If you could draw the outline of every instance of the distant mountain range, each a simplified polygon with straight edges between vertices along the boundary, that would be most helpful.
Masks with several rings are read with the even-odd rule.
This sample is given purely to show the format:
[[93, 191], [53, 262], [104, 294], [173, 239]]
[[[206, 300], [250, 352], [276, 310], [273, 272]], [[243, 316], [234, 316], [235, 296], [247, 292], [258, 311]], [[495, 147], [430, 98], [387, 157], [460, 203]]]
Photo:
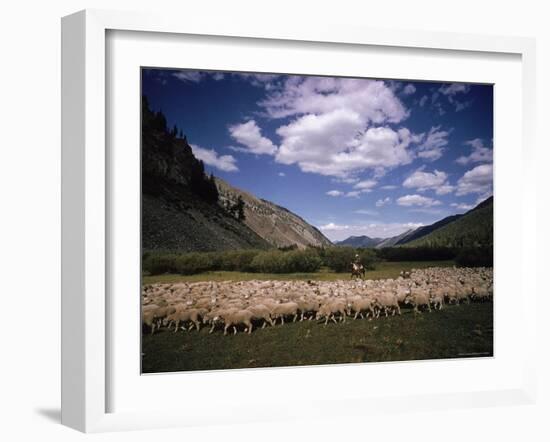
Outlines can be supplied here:
[[381, 238], [371, 238], [367, 236], [363, 235], [364, 236], [351, 236], [344, 240], [343, 241], [335, 242], [336, 245], [341, 246], [346, 246], [358, 248], [374, 248], [385, 239]]
[[365, 236], [352, 236], [342, 241], [334, 243], [338, 246], [345, 246], [371, 248], [379, 248], [397, 246], [411, 247], [416, 246], [443, 247], [459, 247], [488, 246], [493, 244], [493, 197], [491, 196], [466, 213], [454, 215], [444, 218], [430, 225], [412, 229], [394, 237], [384, 239]]
[[192, 147], [176, 127], [168, 129], [164, 115], [160, 112], [151, 111], [144, 96], [142, 107], [142, 249], [150, 250], [207, 251], [253, 248], [267, 249], [274, 247], [296, 246], [303, 248], [310, 246], [328, 246], [332, 244], [320, 231], [295, 214], [284, 208], [243, 191], [214, 176], [205, 174], [204, 165], [193, 153]]

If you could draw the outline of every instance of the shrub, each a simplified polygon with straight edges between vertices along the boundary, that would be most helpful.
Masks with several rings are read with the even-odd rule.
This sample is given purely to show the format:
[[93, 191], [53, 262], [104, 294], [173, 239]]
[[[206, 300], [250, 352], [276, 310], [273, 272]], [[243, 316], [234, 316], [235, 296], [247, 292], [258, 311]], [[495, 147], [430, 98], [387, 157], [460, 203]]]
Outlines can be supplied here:
[[267, 251], [258, 253], [251, 262], [250, 269], [252, 272], [271, 273], [284, 273], [307, 272], [315, 272], [321, 267], [321, 260], [313, 250], [296, 250], [285, 252], [284, 251]]
[[176, 273], [184, 275], [189, 275], [219, 269], [219, 262], [216, 258], [215, 254], [209, 253], [187, 253], [178, 256], [175, 260]]
[[157, 254], [151, 254], [149, 253], [143, 256], [142, 265], [143, 271], [148, 273], [152, 275], [156, 275], [166, 273], [177, 273], [175, 262], [178, 255], [172, 254], [165, 254], [161, 255]]
[[252, 261], [257, 254], [260, 253], [258, 250], [236, 250], [234, 251], [219, 252], [219, 269], [227, 271], [250, 271]]

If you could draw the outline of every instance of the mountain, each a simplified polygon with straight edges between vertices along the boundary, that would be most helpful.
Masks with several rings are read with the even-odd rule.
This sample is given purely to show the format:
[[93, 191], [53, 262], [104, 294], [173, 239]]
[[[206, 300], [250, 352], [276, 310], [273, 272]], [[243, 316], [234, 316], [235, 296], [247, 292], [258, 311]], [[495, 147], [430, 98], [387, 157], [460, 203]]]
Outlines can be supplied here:
[[330, 241], [315, 228], [293, 213], [268, 201], [260, 200], [252, 195], [231, 186], [220, 179], [205, 175], [203, 162], [196, 158], [189, 143], [176, 127], [168, 129], [165, 117], [161, 112], [153, 112], [149, 107], [146, 97], [142, 99], [142, 250], [209, 251], [254, 248], [267, 249], [274, 246], [287, 246], [296, 244], [300, 247], [311, 245], [329, 245]]
[[[492, 196], [479, 204], [474, 208], [462, 215], [455, 216], [455, 219], [450, 221], [446, 218], [432, 225], [440, 224], [436, 228], [431, 230], [429, 233], [406, 242], [404, 246], [425, 246], [466, 247], [493, 246], [493, 198]], [[447, 221], [442, 225], [442, 221]]]
[[378, 249], [386, 247], [391, 247], [395, 246], [398, 242], [407, 237], [417, 230], [418, 229], [410, 229], [405, 232], [399, 235], [381, 240], [381, 241], [374, 247]]
[[376, 247], [381, 242], [386, 241], [381, 238], [371, 238], [367, 236], [363, 235], [364, 236], [351, 236], [344, 240], [334, 243], [338, 246], [346, 246], [360, 248], [372, 248]]
[[427, 235], [433, 231], [438, 229], [442, 227], [459, 219], [462, 215], [458, 214], [456, 215], [449, 216], [437, 222], [427, 226], [422, 226], [408, 232], [410, 232], [394, 243], [394, 245], [400, 245], [405, 244]]
[[320, 231], [297, 215], [285, 208], [263, 199], [258, 198], [249, 193], [232, 186], [216, 176], [215, 180], [219, 194], [219, 204], [226, 209], [233, 207], [241, 200], [244, 205], [244, 216], [243, 223], [258, 235], [263, 238], [271, 245], [277, 247], [286, 247], [295, 245], [301, 248], [312, 246], [320, 247], [332, 245], [330, 241]]

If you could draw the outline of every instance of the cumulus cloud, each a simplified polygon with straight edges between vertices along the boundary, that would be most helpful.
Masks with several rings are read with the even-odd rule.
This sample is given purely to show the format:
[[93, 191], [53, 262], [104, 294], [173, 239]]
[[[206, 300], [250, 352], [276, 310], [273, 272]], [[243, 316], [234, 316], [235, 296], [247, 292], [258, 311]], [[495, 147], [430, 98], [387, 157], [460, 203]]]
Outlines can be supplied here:
[[429, 161], [434, 161], [442, 157], [446, 146], [448, 145], [448, 139], [449, 131], [440, 130], [440, 126], [436, 127], [432, 127], [427, 134], [423, 134], [417, 154], [421, 158], [425, 159]]
[[272, 155], [276, 153], [277, 148], [272, 141], [262, 135], [260, 129], [255, 120], [249, 120], [248, 122], [229, 126], [229, 131], [232, 138], [245, 147], [244, 149], [237, 149], [256, 154], [265, 154]]
[[359, 191], [350, 191], [345, 194], [345, 197], [352, 198], [358, 198], [360, 196], [361, 192]]
[[482, 165], [479, 165], [468, 171], [458, 180], [456, 195], [459, 196], [475, 193], [489, 196], [492, 191], [493, 181], [493, 168], [492, 164], [486, 164]]
[[470, 146], [472, 150], [471, 154], [467, 156], [462, 156], [457, 159], [456, 162], [462, 165], [466, 165], [472, 163], [491, 163], [493, 160], [493, 152], [491, 148], [484, 146], [483, 141], [479, 138], [477, 138], [472, 140], [466, 141], [465, 144]]
[[389, 197], [388, 197], [381, 199], [377, 200], [375, 204], [377, 208], [378, 207], [382, 207], [391, 203], [392, 199]]
[[198, 83], [208, 78], [212, 78], [213, 80], [218, 81], [223, 80], [226, 76], [221, 72], [195, 71], [180, 70], [182, 71], [176, 71], [172, 73], [172, 76], [183, 82]]
[[415, 93], [416, 92], [416, 88], [413, 84], [409, 83], [403, 89], [403, 94], [407, 95], [411, 95]]
[[357, 182], [353, 187], [356, 189], [358, 189], [363, 192], [370, 192], [376, 186], [377, 182], [376, 180], [368, 179], [369, 180], [365, 180]]
[[421, 97], [418, 103], [420, 107], [423, 107], [426, 103], [428, 99], [428, 97], [429, 96], [425, 95]]
[[332, 77], [315, 77], [289, 76], [281, 87], [271, 92], [266, 99], [259, 103], [271, 118], [280, 118], [310, 114], [322, 114], [338, 109], [346, 109], [361, 116], [365, 123], [372, 122], [378, 124], [387, 122], [398, 123], [407, 117], [408, 113], [404, 106], [389, 87], [383, 81], [373, 80], [336, 78]]
[[278, 176], [283, 177], [287, 176], [286, 175], [284, 172], [280, 172], [279, 171]]
[[412, 229], [415, 229], [423, 225], [422, 223], [408, 222], [410, 223], [369, 223], [352, 225], [346, 224], [339, 224], [332, 222], [319, 226], [319, 229], [333, 241], [337, 241], [342, 240], [350, 236], [366, 235], [370, 237], [389, 238], [400, 234]]
[[256, 87], [262, 87], [268, 90], [274, 87], [272, 84], [282, 76], [275, 74], [248, 73], [233, 73], [234, 76], [242, 79], [248, 81], [252, 85]]
[[329, 223], [318, 227], [322, 230], [325, 231], [345, 230], [349, 229], [351, 227], [348, 225], [341, 225], [331, 222]]
[[442, 171], [436, 170], [432, 172], [425, 172], [421, 167], [403, 181], [403, 186], [407, 188], [414, 188], [422, 192], [428, 190], [434, 190], [438, 195], [442, 195], [450, 193], [455, 189], [448, 181], [448, 174]]
[[172, 74], [173, 76], [179, 80], [184, 82], [188, 82], [197, 83], [201, 81], [203, 77], [202, 73], [198, 71], [177, 71]]
[[351, 177], [334, 178], [331, 180], [338, 183], [353, 184], [354, 184], [360, 181], [360, 179], [356, 177], [353, 177], [349, 176]]
[[468, 84], [462, 83], [453, 83], [441, 86], [437, 91], [447, 98], [450, 104], [454, 105], [456, 111], [458, 112], [464, 110], [472, 104], [472, 100], [466, 101], [461, 101], [457, 99], [457, 94], [468, 94], [471, 88]]
[[340, 109], [321, 115], [306, 115], [285, 126], [280, 127], [277, 132], [283, 139], [276, 156], [276, 161], [285, 164], [298, 164], [302, 171], [316, 173], [323, 175], [345, 178], [351, 173], [366, 169], [380, 169], [390, 168], [410, 163], [413, 157], [409, 147], [412, 137], [410, 131], [404, 128], [395, 131], [388, 127], [378, 127], [370, 128], [362, 133], [363, 122], [358, 114], [344, 109]]
[[398, 205], [408, 207], [416, 206], [425, 207], [430, 207], [442, 204], [441, 202], [435, 199], [416, 194], [411, 195], [407, 195], [399, 198], [396, 201]]
[[461, 93], [468, 93], [470, 89], [470, 85], [463, 83], [452, 83], [450, 84], [441, 86], [438, 91], [442, 94], [449, 97], [454, 97], [456, 94]]
[[414, 137], [406, 128], [395, 130], [385, 124], [398, 123], [407, 118], [408, 112], [394, 92], [384, 81], [319, 77], [290, 76], [283, 82], [279, 82], [260, 104], [268, 118], [274, 119], [291, 117], [291, 122], [279, 127], [276, 132], [282, 139], [275, 158], [277, 162], [285, 164], [297, 164], [302, 171], [342, 178], [349, 178], [356, 172], [371, 168], [377, 176], [382, 176], [386, 169], [409, 163], [413, 158], [408, 148]]
[[393, 190], [398, 188], [398, 186], [394, 185], [386, 185], [379, 187], [384, 190]]
[[229, 155], [219, 155], [215, 150], [211, 149], [204, 148], [197, 145], [191, 145], [193, 153], [195, 157], [201, 160], [206, 164], [213, 167], [226, 172], [235, 172], [239, 170], [236, 164], [236, 160], [233, 156]]
[[344, 195], [344, 192], [343, 192], [336, 190], [332, 190], [325, 193], [328, 195], [334, 197], [336, 197]]

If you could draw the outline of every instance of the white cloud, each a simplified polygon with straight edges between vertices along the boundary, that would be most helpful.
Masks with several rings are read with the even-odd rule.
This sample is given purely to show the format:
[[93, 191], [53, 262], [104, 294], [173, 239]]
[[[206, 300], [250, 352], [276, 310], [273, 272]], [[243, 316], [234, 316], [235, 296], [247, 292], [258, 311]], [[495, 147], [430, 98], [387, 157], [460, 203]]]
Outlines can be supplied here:
[[364, 123], [372, 122], [378, 124], [387, 122], [398, 123], [407, 117], [408, 113], [403, 105], [393, 92], [383, 81], [360, 79], [349, 79], [329, 77], [313, 77], [289, 76], [282, 86], [271, 92], [260, 104], [271, 118], [280, 118], [310, 114], [323, 114], [338, 109], [344, 109], [360, 115]]
[[463, 210], [466, 211], [471, 209], [475, 206], [473, 204], [461, 203], [451, 203], [451, 206], [459, 210]]
[[376, 180], [368, 179], [369, 180], [364, 180], [356, 183], [353, 187], [356, 189], [358, 189], [363, 192], [370, 192], [376, 186], [377, 182]]
[[397, 204], [401, 206], [410, 207], [414, 206], [429, 207], [435, 206], [441, 204], [441, 202], [437, 200], [417, 194], [408, 195], [401, 197], [396, 200]]
[[285, 164], [298, 164], [302, 171], [344, 178], [355, 172], [366, 169], [374, 169], [380, 175], [381, 169], [390, 168], [412, 162], [412, 154], [408, 148], [413, 137], [409, 130], [403, 128], [396, 131], [388, 127], [369, 128], [366, 132], [361, 132], [363, 124], [361, 117], [352, 111], [341, 109], [320, 115], [311, 114], [298, 118], [288, 125], [280, 127], [277, 132], [283, 139], [276, 156], [276, 161]]
[[468, 84], [462, 83], [452, 83], [446, 86], [441, 86], [438, 91], [443, 95], [446, 96], [449, 102], [450, 103], [455, 106], [455, 110], [458, 112], [464, 110], [472, 104], [473, 100], [465, 101], [461, 101], [457, 100], [456, 95], [461, 94], [468, 94], [471, 88]]
[[356, 198], [358, 198], [360, 196], [361, 192], [359, 191], [350, 191], [345, 194], [345, 197]]
[[366, 235], [370, 237], [389, 238], [400, 234], [412, 229], [415, 229], [423, 225], [422, 223], [416, 223], [412, 222], [406, 223], [370, 223], [354, 225], [338, 224], [331, 222], [327, 224], [319, 226], [319, 229], [333, 241], [339, 241], [345, 239], [350, 236], [355, 236]]
[[479, 165], [468, 171], [457, 181], [457, 190], [456, 195], [459, 196], [475, 193], [489, 196], [492, 191], [493, 179], [493, 168], [492, 164], [486, 164], [482, 165]]
[[428, 96], [426, 95], [424, 95], [419, 101], [418, 103], [420, 107], [423, 107], [427, 101], [428, 100]]
[[450, 193], [454, 190], [453, 186], [449, 184], [447, 173], [435, 169], [432, 173], [423, 171], [421, 167], [403, 181], [403, 186], [407, 188], [414, 188], [419, 191], [434, 190], [438, 195], [442, 195]]
[[416, 92], [416, 88], [413, 84], [409, 83], [404, 87], [403, 92], [406, 95], [411, 95], [415, 93]]
[[256, 87], [262, 87], [268, 90], [274, 87], [272, 83], [280, 78], [280, 75], [274, 74], [249, 73], [248, 73], [235, 73], [233, 75], [247, 81], [252, 85]]
[[185, 82], [198, 83], [208, 78], [218, 81], [225, 79], [225, 74], [221, 72], [197, 71], [192, 71], [182, 70], [171, 73], [173, 74], [171, 75], [181, 81]]
[[445, 184], [435, 189], [436, 194], [439, 195], [445, 195], [451, 193], [455, 190], [455, 186], [451, 185], [448, 183]]
[[279, 171], [278, 176], [283, 177], [287, 176], [286, 175], [284, 172], [280, 172]]
[[387, 190], [391, 190], [396, 189], [399, 187], [396, 185], [385, 185], [380, 187], [382, 188], [380, 189]]
[[472, 150], [471, 154], [467, 156], [462, 156], [457, 159], [456, 162], [462, 165], [466, 165], [470, 163], [491, 163], [493, 160], [493, 152], [491, 148], [485, 147], [483, 141], [478, 138], [472, 140], [466, 141], [465, 144], [470, 146]]
[[333, 190], [326, 192], [326, 195], [333, 196], [331, 197], [336, 197], [344, 195], [344, 193], [340, 191], [336, 190]]
[[448, 139], [449, 131], [440, 130], [440, 126], [436, 127], [432, 127], [428, 133], [422, 137], [417, 155], [421, 158], [425, 159], [429, 161], [434, 161], [442, 157], [445, 148], [448, 144]]
[[379, 212], [371, 210], [365, 209], [358, 209], [360, 210], [355, 210], [354, 213], [362, 215], [376, 216], [379, 215]]
[[210, 166], [214, 167], [220, 170], [228, 172], [234, 172], [239, 170], [236, 164], [236, 160], [233, 156], [229, 155], [219, 155], [215, 150], [211, 149], [204, 148], [197, 145], [191, 145], [193, 153], [195, 157], [201, 160], [206, 164]]
[[350, 228], [350, 226], [348, 225], [339, 225], [331, 222], [325, 225], [319, 226], [319, 230], [320, 229], [324, 231], [346, 230]]
[[430, 207], [424, 208], [420, 207], [422, 208], [413, 208], [409, 210], [411, 212], [428, 214], [435, 215], [442, 215], [446, 211], [442, 209], [428, 208]]
[[202, 73], [198, 71], [177, 71], [172, 74], [173, 76], [174, 77], [181, 81], [197, 83], [201, 81], [203, 77]]
[[440, 87], [438, 91], [442, 94], [449, 97], [453, 97], [455, 95], [459, 93], [468, 93], [470, 89], [470, 85], [463, 83], [452, 83], [446, 86], [444, 85]]
[[[270, 140], [262, 136], [256, 122], [252, 120], [244, 124], [230, 127], [231, 136], [251, 152], [274, 155], [276, 162], [283, 164], [297, 164], [302, 171], [340, 178], [350, 183], [355, 182], [357, 173], [370, 168], [375, 178], [383, 176], [387, 169], [410, 163], [415, 156], [409, 148], [410, 144], [418, 142], [421, 138], [403, 127], [397, 130], [384, 125], [388, 123], [398, 123], [407, 118], [408, 112], [399, 99], [385, 82], [374, 80], [317, 77], [287, 76], [286, 80], [273, 83], [266, 99], [259, 103], [264, 110], [266, 116], [273, 119], [291, 117], [291, 121], [275, 130], [282, 140], [278, 148]], [[250, 74], [238, 74], [248, 79]], [[236, 150], [243, 150], [243, 147], [232, 147]]]
[[229, 131], [232, 138], [246, 147], [245, 151], [255, 154], [267, 154], [272, 155], [276, 153], [277, 147], [267, 138], [261, 135], [261, 131], [260, 129], [254, 120], [249, 120], [248, 122], [229, 126]]
[[333, 182], [349, 184], [354, 184], [360, 181], [359, 178], [353, 177], [345, 177], [343, 178], [333, 178], [332, 180]]
[[388, 197], [381, 199], [377, 200], [375, 204], [377, 208], [378, 207], [382, 207], [391, 203], [392, 201], [393, 200], [389, 197]]

